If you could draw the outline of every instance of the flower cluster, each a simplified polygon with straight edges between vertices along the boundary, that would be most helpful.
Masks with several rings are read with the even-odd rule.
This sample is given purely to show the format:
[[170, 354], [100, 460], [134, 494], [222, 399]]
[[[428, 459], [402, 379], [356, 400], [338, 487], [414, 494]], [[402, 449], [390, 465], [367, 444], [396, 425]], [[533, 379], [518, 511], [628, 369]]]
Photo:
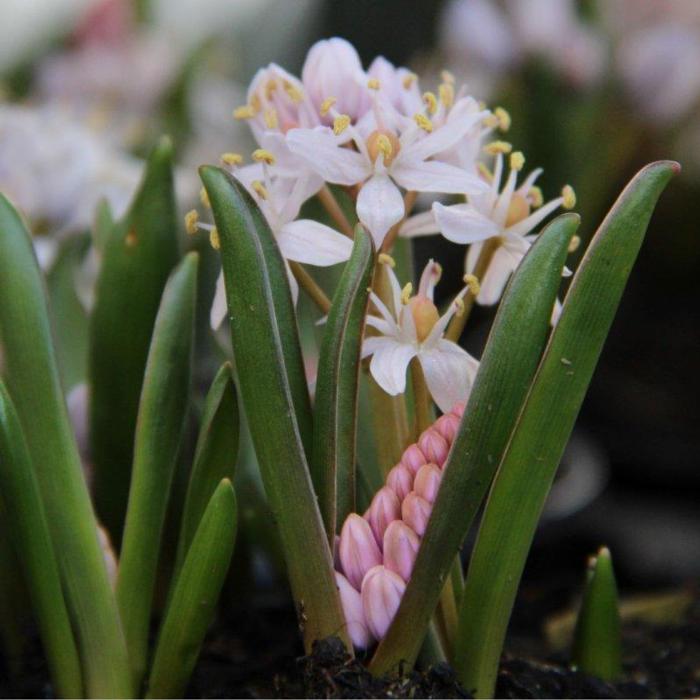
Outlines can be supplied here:
[[458, 403], [420, 435], [418, 442], [409, 446], [387, 476], [386, 483], [375, 495], [367, 512], [362, 516], [352, 513], [345, 519], [336, 548], [336, 579], [350, 636], [355, 647], [366, 648], [384, 636], [397, 610], [414, 564], [442, 478], [442, 471], [464, 410], [464, 404]]

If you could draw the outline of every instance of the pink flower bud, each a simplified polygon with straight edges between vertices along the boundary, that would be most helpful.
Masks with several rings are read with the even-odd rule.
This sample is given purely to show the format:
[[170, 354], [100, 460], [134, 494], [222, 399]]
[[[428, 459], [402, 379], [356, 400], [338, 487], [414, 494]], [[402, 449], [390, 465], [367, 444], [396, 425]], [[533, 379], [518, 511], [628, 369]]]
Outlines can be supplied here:
[[383, 542], [384, 533], [388, 525], [393, 521], [400, 519], [401, 515], [401, 511], [400, 502], [396, 494], [391, 488], [384, 486], [375, 494], [368, 512], [368, 519], [377, 542], [381, 546]]
[[401, 458], [401, 463], [408, 467], [412, 474], [415, 476], [419, 468], [429, 461], [425, 456], [417, 444], [411, 444], [404, 452]]
[[347, 631], [354, 646], [358, 648], [364, 649], [370, 646], [373, 639], [366, 622], [362, 601], [360, 593], [356, 590], [342, 574], [336, 572], [335, 576], [339, 592], [342, 607], [347, 626]]
[[422, 467], [417, 474], [414, 483], [414, 490], [416, 494], [431, 504], [434, 503], [441, 481], [442, 472], [435, 464], [427, 464]]
[[419, 438], [418, 445], [426, 458], [426, 462], [432, 462], [436, 464], [442, 469], [449, 451], [449, 446], [446, 440], [442, 437], [438, 431], [431, 427], [424, 431]]
[[431, 504], [413, 491], [404, 500], [402, 504], [402, 519], [407, 524], [415, 531], [417, 535], [422, 537], [425, 532], [431, 511]]
[[381, 563], [382, 556], [369, 524], [357, 514], [351, 513], [346, 519], [340, 535], [339, 556], [344, 574], [355, 589], [360, 590], [363, 578], [369, 569]]
[[375, 638], [380, 639], [385, 635], [396, 613], [406, 586], [401, 577], [397, 574], [383, 566], [376, 566], [368, 572], [363, 581], [361, 595], [364, 612], [368, 627]]
[[391, 469], [387, 477], [386, 482], [387, 486], [395, 492], [401, 502], [405, 497], [413, 488], [414, 475], [408, 467], [400, 461], [399, 463]]
[[459, 427], [460, 419], [454, 413], [449, 413], [440, 417], [435, 423], [433, 427], [446, 440], [449, 445], [454, 441]]
[[461, 419], [464, 413], [465, 409], [465, 402], [458, 402], [454, 404], [450, 412]]
[[391, 523], [385, 531], [383, 544], [384, 556], [384, 565], [390, 570], [400, 575], [403, 580], [408, 583], [420, 544], [420, 539], [412, 529], [402, 520], [398, 520]]

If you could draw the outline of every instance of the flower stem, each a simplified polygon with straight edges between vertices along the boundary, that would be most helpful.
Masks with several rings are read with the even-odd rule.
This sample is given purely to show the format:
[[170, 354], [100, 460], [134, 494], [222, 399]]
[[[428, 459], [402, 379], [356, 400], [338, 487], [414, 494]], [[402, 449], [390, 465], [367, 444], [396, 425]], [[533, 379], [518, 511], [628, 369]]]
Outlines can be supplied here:
[[335, 196], [328, 186], [325, 184], [318, 193], [318, 198], [328, 213], [343, 233], [351, 239], [354, 239], [354, 230], [338, 202]]
[[408, 191], [404, 197], [404, 208], [405, 210], [404, 217], [391, 228], [387, 234], [381, 247], [381, 252], [387, 253], [392, 249], [399, 232], [401, 226], [410, 213], [414, 206], [418, 195], [418, 193], [414, 191]]
[[[463, 298], [464, 306], [463, 310], [459, 315], [455, 315], [449, 325], [445, 335], [445, 338], [454, 342], [458, 342], [461, 335], [467, 322], [474, 304], [476, 297], [470, 290]], [[481, 283], [496, 251], [500, 245], [499, 238], [491, 238], [484, 242], [483, 246], [474, 268], [473, 273]]]
[[329, 312], [331, 305], [330, 301], [324, 292], [301, 264], [295, 261], [289, 261], [290, 268], [293, 274], [300, 286], [309, 296], [312, 300], [325, 315]]
[[434, 417], [430, 395], [426, 383], [422, 368], [417, 357], [415, 357], [411, 360], [410, 367], [413, 390], [414, 406], [414, 433], [416, 440], [420, 434], [432, 424]]

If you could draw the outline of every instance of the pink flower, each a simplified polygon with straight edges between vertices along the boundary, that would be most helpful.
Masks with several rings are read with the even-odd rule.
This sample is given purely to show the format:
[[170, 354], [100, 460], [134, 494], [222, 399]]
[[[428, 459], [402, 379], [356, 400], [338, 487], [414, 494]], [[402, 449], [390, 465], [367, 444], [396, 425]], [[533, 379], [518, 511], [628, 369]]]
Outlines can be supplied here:
[[361, 648], [366, 648], [372, 643], [373, 639], [366, 622], [361, 596], [359, 592], [350, 584], [346, 577], [336, 571], [336, 583], [338, 587], [341, 603], [346, 621], [348, 633], [354, 646]]
[[390, 570], [400, 575], [403, 580], [408, 583], [420, 544], [420, 540], [417, 534], [402, 520], [395, 520], [386, 528], [383, 545], [384, 553], [384, 565]]
[[366, 620], [370, 631], [376, 638], [380, 639], [384, 636], [396, 613], [406, 586], [402, 578], [398, 575], [384, 566], [376, 566], [368, 572], [362, 583], [361, 597]]
[[367, 517], [377, 542], [381, 547], [383, 542], [385, 530], [390, 523], [401, 518], [401, 509], [400, 502], [395, 492], [387, 486], [383, 486], [375, 495], [370, 506]]
[[360, 516], [356, 514], [350, 514], [347, 518], [341, 531], [340, 540], [338, 551], [344, 574], [353, 587], [359, 591], [365, 574], [373, 567], [381, 563], [382, 555], [369, 524]]

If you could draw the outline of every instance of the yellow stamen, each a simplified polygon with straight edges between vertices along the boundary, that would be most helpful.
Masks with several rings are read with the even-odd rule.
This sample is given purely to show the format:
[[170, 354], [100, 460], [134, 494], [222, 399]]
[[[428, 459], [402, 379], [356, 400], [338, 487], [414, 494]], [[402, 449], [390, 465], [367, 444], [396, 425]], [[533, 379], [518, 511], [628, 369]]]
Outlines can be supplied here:
[[249, 119], [255, 117], [255, 111], [251, 105], [244, 105], [236, 108], [233, 112], [233, 117], [236, 119]]
[[376, 78], [370, 78], [367, 83], [367, 87], [370, 89], [375, 90], [379, 90], [381, 86], [380, 81]]
[[259, 180], [254, 180], [251, 184], [252, 189], [265, 201], [268, 197], [268, 192], [263, 183]]
[[537, 186], [532, 186], [528, 193], [528, 197], [533, 208], [536, 209], [542, 206], [544, 202], [543, 194], [541, 189]]
[[438, 106], [437, 98], [434, 93], [430, 92], [425, 92], [423, 95], [423, 101], [426, 105], [429, 114], [433, 115], [437, 112]]
[[504, 141], [497, 140], [487, 144], [484, 148], [485, 152], [490, 155], [503, 154], [509, 154], [512, 150], [512, 144]]
[[469, 273], [464, 276], [463, 281], [469, 288], [470, 293], [475, 297], [479, 295], [480, 289], [480, 283], [478, 279], [475, 275]]
[[393, 257], [385, 253], [380, 253], [378, 256], [378, 263], [387, 265], [392, 268], [395, 268], [396, 263]]
[[277, 89], [278, 86], [276, 81], [274, 78], [270, 78], [265, 85], [265, 94], [267, 101], [271, 100], [274, 93]]
[[337, 101], [337, 98], [333, 97], [328, 97], [322, 102], [319, 110], [320, 116], [325, 117], [333, 106]]
[[186, 230], [189, 235], [195, 235], [198, 231], [198, 225], [199, 217], [198, 212], [194, 209], [187, 212], [184, 219], [185, 223]]
[[236, 166], [242, 164], [244, 161], [243, 157], [241, 154], [234, 152], [226, 152], [221, 155], [221, 160], [223, 164], [230, 166]]
[[444, 83], [453, 84], [455, 83], [455, 77], [453, 73], [448, 70], [441, 70], [441, 78]]
[[573, 209], [576, 205], [576, 195], [574, 189], [569, 185], [565, 185], [561, 192], [563, 200], [562, 206], [568, 210]]
[[294, 103], [300, 103], [303, 99], [303, 93], [301, 89], [288, 81], [284, 81], [284, 88], [286, 92], [290, 98]]
[[252, 154], [252, 158], [257, 162], [263, 162], [269, 165], [274, 165], [276, 161], [275, 156], [269, 150], [260, 148], [255, 150]]
[[484, 126], [490, 129], [494, 129], [499, 126], [499, 122], [497, 117], [492, 113], [483, 118], [482, 122]]
[[517, 151], [510, 154], [510, 166], [511, 170], [518, 172], [523, 168], [525, 162], [525, 158], [522, 152]]
[[214, 250], [220, 250], [220, 240], [217, 228], [215, 227], [210, 230], [209, 240], [211, 245]]
[[273, 108], [268, 108], [264, 113], [264, 119], [266, 126], [270, 129], [278, 129], [278, 122], [277, 111]]
[[401, 301], [404, 305], [408, 304], [413, 290], [413, 286], [411, 282], [408, 282], [402, 290], [401, 295]]
[[384, 166], [389, 166], [398, 153], [401, 147], [399, 139], [390, 131], [384, 131], [376, 130], [370, 134], [366, 141], [368, 154], [373, 163], [375, 162], [381, 153], [383, 157]]
[[433, 131], [433, 123], [428, 117], [421, 113], [414, 114], [414, 119], [416, 123], [420, 128], [429, 133]]
[[568, 253], [574, 253], [578, 249], [581, 243], [581, 239], [578, 235], [574, 235], [571, 240], [568, 247]]
[[498, 125], [501, 131], [506, 132], [510, 129], [511, 123], [511, 118], [509, 113], [505, 109], [501, 107], [494, 108], [494, 115], [498, 121]]
[[410, 89], [412, 85], [416, 82], [418, 76], [413, 72], [407, 74], [403, 77], [402, 84], [405, 89]]
[[333, 131], [335, 135], [339, 135], [345, 131], [351, 123], [351, 119], [349, 115], [345, 114], [342, 114], [335, 117], [333, 124]]
[[207, 208], [211, 208], [211, 204], [206, 190], [203, 186], [199, 191], [200, 200], [203, 206]]
[[261, 101], [260, 97], [258, 93], [254, 93], [251, 98], [249, 104], [255, 115], [260, 111], [261, 107]]
[[447, 82], [445, 82], [439, 85], [438, 92], [439, 96], [442, 103], [447, 109], [452, 106], [454, 102], [455, 97], [454, 84]]

